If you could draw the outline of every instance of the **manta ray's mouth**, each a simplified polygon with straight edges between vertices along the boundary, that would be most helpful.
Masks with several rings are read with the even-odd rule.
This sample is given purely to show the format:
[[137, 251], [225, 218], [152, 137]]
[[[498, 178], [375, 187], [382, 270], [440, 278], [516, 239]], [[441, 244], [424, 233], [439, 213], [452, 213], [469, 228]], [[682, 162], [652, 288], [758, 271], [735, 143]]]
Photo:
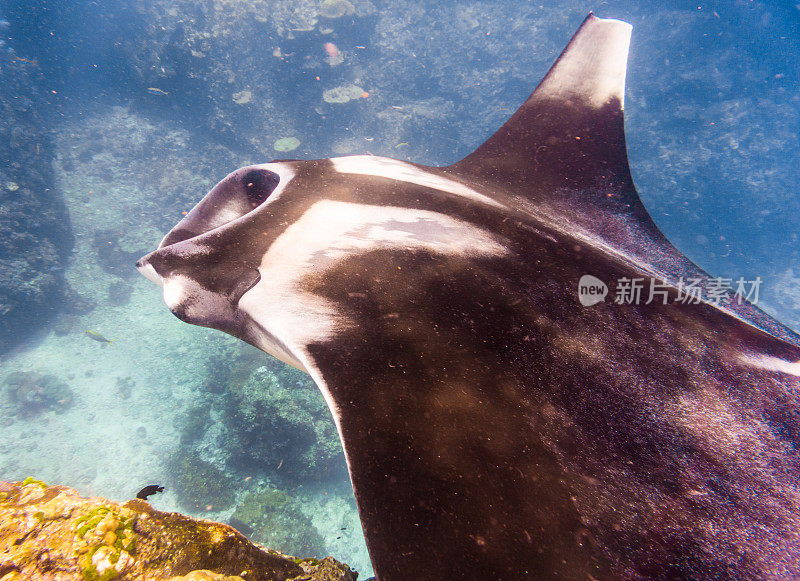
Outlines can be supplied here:
[[[228, 301], [232, 307], [236, 306], [243, 295], [253, 288], [261, 279], [261, 275], [258, 269], [242, 265], [227, 269], [226, 276], [212, 275], [205, 285], [194, 278], [187, 277], [179, 271], [175, 271], [169, 267], [171, 248], [166, 248], [155, 251], [137, 260], [136, 267], [141, 274], [164, 289], [165, 294], [177, 284], [181, 289], [180, 295], [184, 295], [187, 285], [178, 282], [185, 279], [191, 281], [191, 286], [202, 288], [204, 293], [210, 293]], [[175, 305], [167, 301], [171, 310], [175, 311]], [[192, 294], [198, 294], [196, 289]]]

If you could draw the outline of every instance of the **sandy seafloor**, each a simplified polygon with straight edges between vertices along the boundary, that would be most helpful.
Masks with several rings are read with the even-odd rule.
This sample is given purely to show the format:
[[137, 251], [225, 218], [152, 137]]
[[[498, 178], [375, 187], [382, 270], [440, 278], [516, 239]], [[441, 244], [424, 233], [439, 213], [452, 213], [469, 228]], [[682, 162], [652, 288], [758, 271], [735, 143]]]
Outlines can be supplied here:
[[[203, 192], [224, 175], [203, 177], [196, 174], [197, 151], [191, 151], [189, 134], [166, 123], [155, 124], [123, 107], [110, 107], [87, 113], [56, 130], [57, 181], [68, 206], [76, 243], [72, 258], [66, 265], [66, 278], [73, 290], [97, 304], [89, 314], [69, 317], [69, 333], [59, 336], [53, 331], [4, 358], [0, 372], [29, 371], [54, 375], [70, 386], [76, 403], [63, 412], [46, 411], [22, 417], [7, 397], [0, 397], [0, 474], [9, 481], [29, 476], [75, 488], [83, 495], [100, 495], [120, 502], [132, 498], [147, 483], [169, 483], [168, 459], [180, 446], [180, 430], [187, 409], [202, 403], [207, 379], [206, 362], [227, 343], [229, 348], [256, 351], [251, 347], [218, 331], [182, 324], [168, 311], [161, 298], [160, 288], [136, 273], [122, 279], [99, 265], [93, 235], [111, 229], [122, 234], [118, 245], [127, 251], [154, 249], [165, 233], [152, 223], [160, 214], [152, 181], [155, 173], [166, 179], [195, 179], [196, 192]], [[362, 578], [372, 574], [349, 480], [307, 485], [293, 492], [323, 538], [329, 553], [359, 571]], [[224, 469], [212, 439], [222, 431], [218, 417], [207, 430], [203, 459]], [[149, 499], [157, 510], [185, 512], [168, 486], [164, 493]], [[133, 287], [129, 303], [115, 307], [109, 300], [109, 287], [121, 281]], [[163, 150], [156, 161], [129, 155], [144, 143], [158, 143]], [[242, 482], [237, 499], [265, 481], [236, 473]], [[225, 522], [234, 510], [206, 512], [202, 506], [194, 515]], [[116, 382], [129, 378], [134, 382], [128, 398], [121, 395]], [[84, 334], [91, 329], [114, 341], [109, 345], [94, 341]]]

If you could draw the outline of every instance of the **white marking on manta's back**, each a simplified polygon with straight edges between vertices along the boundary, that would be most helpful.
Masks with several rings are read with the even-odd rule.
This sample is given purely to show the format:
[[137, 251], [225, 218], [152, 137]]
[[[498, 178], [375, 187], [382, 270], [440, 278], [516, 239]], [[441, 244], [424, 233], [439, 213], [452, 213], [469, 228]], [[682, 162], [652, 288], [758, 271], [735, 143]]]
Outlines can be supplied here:
[[402, 161], [389, 158], [361, 155], [363, 156], [351, 156], [329, 159], [335, 170], [342, 173], [376, 176], [414, 184], [450, 193], [497, 207], [506, 207], [494, 199], [458, 182], [423, 170], [411, 164]]
[[590, 17], [536, 90], [537, 95], [561, 101], [579, 99], [594, 107], [602, 107], [612, 98], [618, 99], [620, 104], [624, 103], [626, 68], [632, 28], [630, 24], [618, 20]]
[[789, 361], [776, 357], [764, 355], [743, 355], [740, 360], [745, 364], [769, 371], [782, 373], [795, 376], [800, 378], [800, 361]]
[[299, 348], [312, 342], [323, 341], [337, 330], [356, 323], [344, 319], [336, 305], [321, 296], [311, 293], [305, 286], [310, 276], [322, 275], [346, 259], [379, 249], [404, 250], [424, 250], [445, 256], [481, 257], [506, 255], [507, 250], [494, 235], [471, 224], [435, 212], [405, 208], [367, 205], [328, 200], [324, 200], [312, 205], [270, 245], [262, 260], [259, 269], [262, 280], [240, 298], [239, 307], [255, 323], [267, 322], [261, 332], [280, 338], [291, 348]]
[[[271, 245], [262, 262], [262, 269], [278, 264], [282, 268], [291, 267], [299, 273], [328, 266], [331, 261], [349, 257], [362, 251], [381, 248], [420, 249], [448, 255], [477, 256], [505, 255], [507, 251], [494, 234], [475, 225], [437, 212], [412, 208], [370, 205], [328, 200], [323, 200], [314, 204], [293, 224], [286, 229]], [[295, 260], [288, 266], [284, 259], [291, 255]], [[304, 263], [296, 261], [300, 254]]]

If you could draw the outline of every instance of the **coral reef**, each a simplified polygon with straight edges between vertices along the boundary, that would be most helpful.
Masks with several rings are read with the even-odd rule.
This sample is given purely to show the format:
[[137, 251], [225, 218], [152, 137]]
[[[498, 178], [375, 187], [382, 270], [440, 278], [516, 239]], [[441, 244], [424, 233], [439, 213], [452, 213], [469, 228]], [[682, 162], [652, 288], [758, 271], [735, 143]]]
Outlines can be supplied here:
[[346, 566], [328, 557], [320, 561], [295, 558], [254, 545], [231, 527], [210, 521], [193, 519], [177, 513], [166, 513], [155, 510], [146, 502], [138, 499], [121, 504], [102, 498], [83, 498], [70, 488], [54, 486], [30, 478], [22, 482], [10, 483], [0, 481], [0, 577], [5, 581], [42, 581], [50, 579], [71, 579], [93, 581], [148, 579], [170, 581], [244, 581], [355, 581], [357, 575]]
[[307, 376], [288, 367], [280, 367], [274, 371], [264, 366], [255, 370], [245, 383], [230, 386], [228, 416], [226, 422], [230, 432], [229, 446], [235, 462], [240, 464], [267, 467], [271, 473], [285, 481], [292, 482], [329, 477], [334, 469], [344, 465], [339, 439], [328, 409], [320, 393]]
[[[348, 80], [348, 71], [316, 70], [329, 69], [321, 46], [333, 36], [353, 34], [368, 22], [376, 10], [370, 0], [215, 0], [199, 3], [194, 0], [153, 0], [122, 7], [61, 6], [51, 0], [34, 0], [23, 10], [13, 7], [7, 16], [15, 32], [15, 42], [29, 50], [32, 57], [39, 58], [49, 79], [59, 79], [67, 89], [70, 84], [63, 65], [79, 68], [88, 66], [80, 60], [82, 49], [108, 55], [111, 92], [125, 87], [137, 103], [154, 115], [183, 119], [190, 125], [228, 145], [264, 157], [271, 155], [271, 144], [283, 135], [298, 135], [304, 143], [325, 142], [325, 132], [313, 136], [300, 132], [320, 98], [319, 85], [315, 78], [319, 72], [326, 86], [336, 86]], [[103, 21], [89, 36], [82, 23]], [[355, 58], [351, 46], [342, 46], [344, 58]], [[31, 26], [30, 21], [46, 22], [47, 29]], [[94, 148], [86, 155], [102, 155], [102, 150]], [[64, 22], [52, 16], [58, 13], [66, 15]], [[55, 51], [63, 53], [60, 59], [52, 58]]]
[[131, 397], [132, 391], [136, 384], [135, 380], [130, 376], [124, 377], [117, 377], [115, 384], [115, 393], [123, 399], [127, 399]]
[[133, 290], [133, 286], [130, 284], [122, 280], [118, 280], [110, 284], [107, 291], [107, 297], [108, 303], [114, 306], [123, 306], [129, 303]]
[[246, 525], [250, 530], [249, 537], [258, 543], [275, 548], [283, 552], [303, 557], [314, 557], [324, 553], [324, 541], [308, 517], [302, 513], [298, 504], [287, 492], [276, 488], [268, 487], [256, 492], [252, 492], [246, 495], [233, 514], [232, 519]]
[[206, 364], [206, 373], [207, 379], [206, 390], [213, 394], [225, 394], [231, 389], [247, 381], [254, 370], [263, 365], [268, 358], [263, 352], [245, 344], [239, 343], [226, 343], [211, 355]]
[[355, 13], [355, 7], [347, 0], [323, 0], [319, 5], [318, 15], [324, 18], [334, 19], [342, 17], [346, 15], [350, 15]]
[[7, 394], [12, 402], [17, 405], [20, 415], [34, 415], [46, 410], [60, 412], [65, 410], [73, 404], [74, 398], [72, 391], [67, 385], [56, 376], [43, 374], [35, 372], [13, 372], [6, 376], [5, 381]]
[[208, 406], [203, 405], [198, 405], [188, 409], [184, 418], [181, 432], [180, 441], [182, 445], [189, 445], [195, 442], [201, 438], [210, 419]]
[[173, 470], [172, 481], [173, 490], [177, 496], [181, 507], [188, 511], [194, 512], [206, 510], [224, 510], [231, 507], [234, 501], [234, 488], [232, 480], [216, 467], [193, 454], [186, 454], [180, 451], [172, 460], [170, 464]]
[[[76, 222], [81, 222], [85, 229], [77, 245], [78, 259], [101, 266], [104, 272], [123, 278], [130, 277], [139, 280], [133, 263], [174, 224], [174, 219], [193, 206], [213, 185], [212, 177], [219, 175], [220, 169], [240, 164], [227, 148], [204, 140], [193, 139], [190, 133], [171, 124], [156, 122], [126, 107], [116, 106], [98, 110], [93, 117], [65, 124], [55, 137], [57, 148], [56, 164], [63, 190], [70, 193], [71, 212]], [[70, 281], [83, 296], [94, 296], [97, 290], [83, 288], [80, 281]], [[87, 246], [92, 252], [82, 252]]]

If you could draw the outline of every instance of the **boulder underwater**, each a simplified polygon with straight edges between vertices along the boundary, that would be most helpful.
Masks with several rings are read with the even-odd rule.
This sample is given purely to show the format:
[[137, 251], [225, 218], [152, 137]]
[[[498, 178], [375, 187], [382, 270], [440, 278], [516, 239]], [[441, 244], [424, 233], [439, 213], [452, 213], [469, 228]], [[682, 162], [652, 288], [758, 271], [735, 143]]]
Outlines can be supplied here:
[[156, 510], [147, 501], [136, 499], [120, 504], [100, 497], [83, 498], [73, 489], [28, 478], [22, 482], [0, 482], [0, 581], [67, 579], [94, 581], [146, 579], [156, 581], [356, 581], [358, 574], [329, 556], [323, 559], [298, 559], [254, 544], [233, 528], [224, 524]]

